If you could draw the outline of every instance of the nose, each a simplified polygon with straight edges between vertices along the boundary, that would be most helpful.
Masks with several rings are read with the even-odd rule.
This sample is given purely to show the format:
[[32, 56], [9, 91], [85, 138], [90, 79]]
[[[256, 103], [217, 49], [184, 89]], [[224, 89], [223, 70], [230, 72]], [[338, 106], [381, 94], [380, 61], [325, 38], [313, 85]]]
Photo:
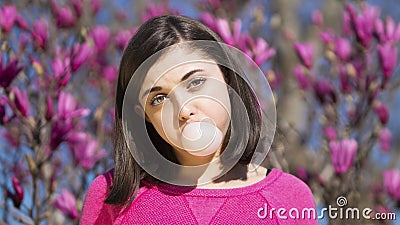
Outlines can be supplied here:
[[182, 121], [186, 121], [190, 119], [193, 119], [196, 113], [196, 109], [189, 103], [186, 104], [179, 108], [179, 120]]
[[173, 108], [174, 114], [176, 116], [175, 118], [179, 119], [180, 122], [187, 122], [185, 121], [192, 119], [192, 121], [197, 114], [197, 109], [192, 95], [188, 93], [179, 86], [178, 86], [169, 93], [168, 95]]
[[184, 122], [190, 119], [193, 119], [197, 112], [196, 108], [193, 103], [189, 98], [190, 97], [186, 96], [184, 95], [186, 94], [176, 91], [171, 95], [171, 99], [177, 111], [179, 120], [183, 122]]

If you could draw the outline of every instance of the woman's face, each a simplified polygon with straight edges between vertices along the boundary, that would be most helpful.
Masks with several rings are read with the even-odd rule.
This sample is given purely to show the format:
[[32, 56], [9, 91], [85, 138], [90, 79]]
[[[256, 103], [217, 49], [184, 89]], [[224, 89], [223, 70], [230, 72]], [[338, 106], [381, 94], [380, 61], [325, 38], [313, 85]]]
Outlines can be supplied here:
[[199, 51], [189, 50], [182, 47], [176, 47], [163, 55], [149, 70], [145, 78], [141, 89], [139, 93], [139, 101], [144, 112], [147, 121], [151, 123], [162, 138], [173, 147], [175, 151], [182, 151], [183, 149], [181, 140], [184, 127], [188, 124], [194, 122], [206, 121], [213, 124], [222, 131], [224, 137], [230, 124], [230, 117], [231, 109], [227, 86], [222, 73], [215, 61], [208, 59]]

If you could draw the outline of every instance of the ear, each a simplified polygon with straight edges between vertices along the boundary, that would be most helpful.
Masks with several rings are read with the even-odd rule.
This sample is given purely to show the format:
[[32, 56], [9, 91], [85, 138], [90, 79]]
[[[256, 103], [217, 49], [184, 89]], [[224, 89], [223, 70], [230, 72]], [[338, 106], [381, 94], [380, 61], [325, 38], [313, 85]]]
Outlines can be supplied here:
[[150, 122], [149, 118], [148, 117], [145, 113], [145, 112], [141, 106], [137, 105], [135, 105], [134, 109], [136, 114], [140, 116], [140, 117], [144, 119], [148, 122]]

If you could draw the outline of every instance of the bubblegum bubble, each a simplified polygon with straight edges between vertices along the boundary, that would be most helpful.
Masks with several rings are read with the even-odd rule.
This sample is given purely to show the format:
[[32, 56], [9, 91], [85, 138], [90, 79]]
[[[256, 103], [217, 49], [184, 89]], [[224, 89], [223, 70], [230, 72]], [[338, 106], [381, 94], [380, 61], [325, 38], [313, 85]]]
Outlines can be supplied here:
[[193, 122], [186, 125], [183, 130], [182, 135], [182, 140], [181, 138], [183, 148], [188, 152], [193, 155], [198, 156], [205, 156], [210, 155], [216, 152], [219, 148], [222, 142], [222, 132], [217, 127], [212, 124], [208, 122]]

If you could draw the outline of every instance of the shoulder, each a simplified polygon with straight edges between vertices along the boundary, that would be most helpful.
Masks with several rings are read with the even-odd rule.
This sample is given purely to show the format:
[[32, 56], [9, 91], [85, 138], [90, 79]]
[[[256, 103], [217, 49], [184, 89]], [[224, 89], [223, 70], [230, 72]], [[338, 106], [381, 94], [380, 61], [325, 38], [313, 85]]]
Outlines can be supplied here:
[[93, 180], [86, 193], [85, 198], [83, 204], [81, 219], [80, 224], [94, 224], [97, 220], [97, 222], [103, 218], [107, 218], [109, 213], [112, 211], [111, 206], [104, 203], [108, 192], [108, 190], [112, 183], [113, 168], [105, 173], [98, 176]]
[[114, 167], [106, 172], [102, 174], [101, 174], [94, 179], [91, 185], [99, 185], [106, 186], [108, 187], [112, 185], [113, 178], [114, 174]]
[[114, 168], [105, 173], [98, 176], [94, 179], [89, 187], [86, 195], [85, 200], [87, 199], [89, 200], [94, 198], [95, 199], [105, 199], [105, 195], [106, 195], [109, 188], [112, 184]]
[[298, 206], [311, 207], [315, 207], [313, 195], [308, 185], [298, 178], [291, 174], [282, 171], [277, 169], [272, 169], [271, 173], [266, 177], [272, 180], [271, 181], [270, 186], [269, 184], [265, 191], [269, 195], [269, 199], [273, 202], [286, 205]]
[[311, 191], [307, 184], [297, 177], [289, 173], [287, 173], [277, 169], [273, 169], [272, 171], [277, 173], [279, 174], [278, 178], [275, 182], [275, 185], [279, 186], [286, 189], [290, 189], [296, 192], [305, 192], [311, 194]]

